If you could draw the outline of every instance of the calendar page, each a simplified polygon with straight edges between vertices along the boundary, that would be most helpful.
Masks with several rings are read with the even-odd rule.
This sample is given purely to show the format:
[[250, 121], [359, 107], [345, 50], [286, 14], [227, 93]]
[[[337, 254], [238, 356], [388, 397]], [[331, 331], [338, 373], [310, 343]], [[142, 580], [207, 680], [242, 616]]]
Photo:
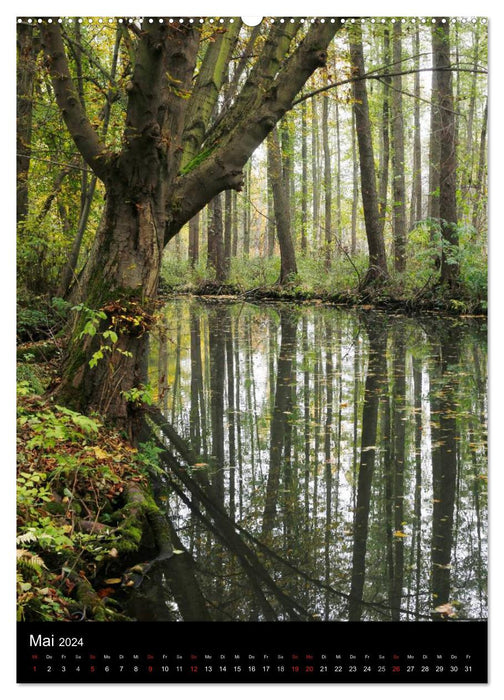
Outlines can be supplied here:
[[488, 23], [485, 17], [251, 17], [185, 16], [181, 16], [19, 17], [16, 22], [17, 90], [17, 649], [18, 683], [487, 683], [488, 558], [487, 435], [487, 197]]

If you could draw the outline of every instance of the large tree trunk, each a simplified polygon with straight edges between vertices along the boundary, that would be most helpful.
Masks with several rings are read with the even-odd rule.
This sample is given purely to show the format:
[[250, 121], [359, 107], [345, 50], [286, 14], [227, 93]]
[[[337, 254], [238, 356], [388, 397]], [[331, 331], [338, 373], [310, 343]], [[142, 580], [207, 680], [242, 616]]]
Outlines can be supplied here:
[[[365, 278], [363, 282], [364, 286], [374, 281], [388, 277], [384, 240], [380, 225], [373, 149], [366, 84], [366, 80], [356, 80], [353, 84], [355, 102], [354, 109], [359, 150], [359, 156], [361, 179], [361, 189], [369, 254], [369, 267]], [[357, 76], [365, 74], [362, 38], [362, 30], [360, 24], [355, 24], [352, 28], [350, 43], [350, 50], [351, 60]]]
[[[300, 22], [270, 28], [264, 48], [235, 100], [219, 121], [209, 128], [197, 157], [192, 159], [181, 170], [186, 112], [198, 93], [192, 91], [200, 31], [196, 26], [177, 22], [151, 23], [145, 20], [137, 42], [133, 73], [126, 86], [127, 104], [121, 151], [113, 154], [105, 147], [82, 107], [69, 68], [58, 22], [41, 24], [56, 99], [67, 128], [86, 163], [104, 183], [106, 191], [105, 211], [88, 262], [79, 280], [81, 311], [75, 320], [60, 388], [60, 396], [81, 411], [97, 410], [120, 426], [131, 427], [142, 403], [147, 331], [152, 321], [163, 248], [197, 212], [224, 189], [240, 189], [243, 181], [242, 171], [253, 152], [291, 106], [296, 95], [316, 68], [325, 64], [327, 46], [339, 25], [315, 22], [300, 43], [286, 57]], [[208, 88], [215, 97], [214, 86]]]
[[[126, 193], [114, 195], [109, 190], [105, 213], [96, 237], [82, 283], [86, 291], [85, 306], [76, 320], [60, 387], [60, 393], [68, 403], [80, 410], [95, 410], [114, 419], [125, 426], [135, 409], [135, 402], [128, 402], [128, 392], [145, 384], [146, 334], [152, 320], [153, 303], [156, 297], [163, 244], [163, 224], [155, 215], [156, 201], [152, 198], [140, 198], [135, 202], [124, 202], [129, 198]], [[98, 310], [104, 315], [94, 327], [92, 321]]]
[[[106, 205], [88, 262], [79, 281], [81, 309], [75, 320], [59, 391], [64, 401], [82, 411], [95, 410], [112, 419], [120, 426], [131, 428], [141, 402], [141, 392], [146, 382], [147, 331], [151, 324], [164, 244], [165, 204], [169, 185], [179, 167], [180, 155], [176, 142], [180, 137], [185, 101], [180, 97], [166, 109], [165, 74], [167, 69], [183, 90], [190, 85], [198, 43], [198, 35], [194, 29], [150, 25], [146, 23], [143, 38], [138, 44], [136, 66], [130, 83], [123, 150], [119, 156], [111, 158], [100, 143], [96, 133], [87, 121], [70, 79], [59, 28], [54, 24], [43, 27], [46, 50], [51, 58], [55, 92], [68, 127], [86, 159], [104, 181], [106, 192]], [[174, 137], [173, 142], [166, 147], [162, 139], [164, 129]]]

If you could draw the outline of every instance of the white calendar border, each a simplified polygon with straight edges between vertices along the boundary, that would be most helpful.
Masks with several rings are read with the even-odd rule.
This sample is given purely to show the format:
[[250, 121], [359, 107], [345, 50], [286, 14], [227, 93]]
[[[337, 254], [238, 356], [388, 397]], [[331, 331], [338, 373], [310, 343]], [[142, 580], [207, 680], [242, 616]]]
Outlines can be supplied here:
[[[349, 3], [291, 0], [258, 0], [239, 3], [228, 0], [183, 0], [183, 16], [330, 16], [350, 14], [354, 16], [477, 16], [490, 18], [490, 146], [489, 165], [490, 187], [490, 463], [490, 593], [490, 682], [488, 686], [406, 685], [302, 685], [178, 685], [172, 684], [150, 685], [147, 691], [149, 698], [182, 698], [200, 696], [208, 700], [247, 699], [288, 697], [295, 700], [314, 694], [319, 698], [354, 697], [362, 692], [377, 700], [401, 697], [406, 693], [411, 697], [445, 698], [453, 692], [461, 700], [475, 696], [502, 697], [504, 686], [504, 647], [500, 630], [504, 623], [504, 601], [500, 590], [504, 576], [502, 561], [503, 509], [497, 494], [504, 494], [503, 467], [498, 438], [504, 418], [501, 398], [504, 394], [504, 370], [498, 366], [504, 337], [499, 336], [504, 305], [501, 268], [504, 263], [504, 232], [497, 209], [504, 183], [498, 167], [504, 162], [502, 118], [504, 111], [502, 89], [504, 12], [490, 0], [461, 0], [441, 3], [433, 0], [405, 4], [404, 0], [353, 0]], [[9, 494], [9, 506], [2, 510], [2, 541], [9, 543], [3, 550], [8, 563], [7, 574], [1, 579], [0, 600], [3, 604], [2, 647], [2, 687], [12, 696], [18, 698], [51, 698], [71, 694], [72, 698], [109, 698], [112, 692], [119, 692], [122, 698], [136, 698], [144, 686], [119, 684], [93, 685], [15, 685], [14, 557], [15, 523], [14, 469], [15, 457], [15, 346], [15, 157], [15, 35], [14, 24], [16, 16], [115, 16], [139, 16], [159, 16], [177, 10], [177, 3], [124, 0], [92, 0], [73, 2], [24, 0], [2, 9], [2, 79], [10, 98], [7, 113], [3, 112], [0, 118], [6, 146], [4, 161], [10, 164], [1, 171], [3, 243], [7, 247], [2, 272], [1, 298], [8, 311], [2, 318], [3, 335], [7, 337], [7, 347], [1, 350], [3, 420], [1, 438], [3, 458], [1, 468], [3, 492]]]

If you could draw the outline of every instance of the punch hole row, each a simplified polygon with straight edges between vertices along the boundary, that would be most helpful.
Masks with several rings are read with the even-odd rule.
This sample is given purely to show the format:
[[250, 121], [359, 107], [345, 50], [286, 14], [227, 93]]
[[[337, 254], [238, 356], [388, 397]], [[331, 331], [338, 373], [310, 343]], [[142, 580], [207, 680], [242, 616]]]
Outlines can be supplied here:
[[[322, 23], [328, 22], [332, 23], [339, 22], [343, 24], [348, 23], [354, 24], [359, 22], [363, 24], [384, 24], [388, 22], [394, 23], [399, 22], [403, 24], [407, 23], [425, 25], [436, 22], [436, 18], [414, 17], [405, 17], [397, 18], [393, 17], [377, 18], [372, 17], [360, 18], [324, 18], [300, 18], [300, 23], [314, 23], [318, 20]], [[100, 17], [82, 18], [63, 17], [55, 19], [51, 18], [46, 19], [49, 24], [55, 21], [59, 23], [100, 24], [111, 24], [115, 21], [126, 24], [145, 20], [141, 17], [133, 18]], [[203, 24], [206, 20], [211, 24], [234, 23], [235, 18], [219, 18], [188, 17], [184, 18], [168, 18], [167, 23], [174, 23]], [[441, 18], [442, 23], [482, 24], [487, 24], [487, 18], [467, 17]], [[271, 23], [293, 23], [295, 18], [264, 18], [265, 21]], [[26, 22], [30, 24], [41, 24], [44, 20], [40, 18], [17, 18], [18, 23]], [[146, 18], [149, 23], [164, 23], [166, 19], [157, 17]], [[249, 24], [246, 17], [244, 23]], [[256, 25], [264, 20], [262, 18]]]

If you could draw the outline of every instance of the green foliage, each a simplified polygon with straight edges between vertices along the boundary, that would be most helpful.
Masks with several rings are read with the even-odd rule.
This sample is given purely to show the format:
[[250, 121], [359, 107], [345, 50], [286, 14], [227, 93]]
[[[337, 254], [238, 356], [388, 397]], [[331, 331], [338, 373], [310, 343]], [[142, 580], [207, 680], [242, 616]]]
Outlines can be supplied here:
[[130, 403], [135, 406], [140, 406], [143, 404], [152, 405], [153, 401], [153, 392], [152, 388], [149, 384], [147, 385], [141, 385], [138, 387], [132, 387], [130, 390], [121, 392], [121, 395]]
[[280, 267], [280, 260], [278, 257], [266, 258], [257, 257], [247, 258], [236, 258], [231, 261], [231, 266], [229, 278], [229, 282], [245, 289], [251, 289], [257, 287], [267, 287], [275, 284], [279, 277]]
[[[142, 482], [145, 478], [135, 459], [136, 452], [115, 433], [106, 429], [93, 417], [80, 414], [65, 407], [51, 404], [32, 394], [30, 384], [24, 379], [18, 387], [18, 472], [17, 476], [18, 568], [17, 588], [18, 594], [18, 619], [37, 620], [69, 619], [71, 609], [80, 603], [74, 598], [80, 580], [88, 586], [100, 581], [102, 567], [111, 565], [121, 550], [133, 551], [138, 547], [142, 532], [141, 524], [129, 517], [127, 531], [122, 531], [127, 519], [122, 513], [125, 504], [122, 496], [126, 479]], [[129, 531], [136, 527], [135, 538]], [[113, 615], [102, 611], [96, 615]]]
[[201, 255], [197, 263], [193, 268], [188, 259], [179, 259], [175, 256], [167, 254], [163, 256], [161, 272], [161, 277], [162, 285], [175, 289], [187, 286], [193, 286], [197, 287], [209, 278], [204, 260]]

